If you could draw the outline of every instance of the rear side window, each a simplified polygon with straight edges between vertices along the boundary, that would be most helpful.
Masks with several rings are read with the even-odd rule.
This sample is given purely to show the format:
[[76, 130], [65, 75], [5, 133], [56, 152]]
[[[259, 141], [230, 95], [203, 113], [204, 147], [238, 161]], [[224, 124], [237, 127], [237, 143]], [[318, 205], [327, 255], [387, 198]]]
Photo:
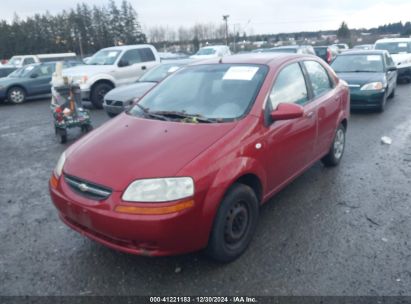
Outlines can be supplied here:
[[315, 61], [305, 61], [304, 64], [307, 70], [313, 90], [314, 96], [318, 96], [323, 94], [331, 90], [332, 86], [329, 75], [328, 74], [324, 67], [319, 63]]
[[271, 106], [274, 111], [280, 103], [294, 103], [302, 105], [306, 103], [308, 99], [307, 89], [305, 81], [300, 65], [297, 63], [293, 63], [283, 69], [279, 74], [276, 80], [272, 90], [270, 94], [270, 98]]
[[141, 57], [141, 61], [144, 62], [155, 61], [155, 57], [151, 49], [149, 48], [141, 48], [143, 49], [139, 49], [140, 57]]

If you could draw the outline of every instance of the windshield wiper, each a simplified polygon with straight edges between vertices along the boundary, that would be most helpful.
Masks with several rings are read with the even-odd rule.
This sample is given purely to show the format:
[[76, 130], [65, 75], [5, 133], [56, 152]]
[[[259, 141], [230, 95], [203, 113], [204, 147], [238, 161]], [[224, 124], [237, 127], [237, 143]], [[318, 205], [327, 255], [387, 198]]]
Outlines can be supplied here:
[[154, 112], [149, 112], [149, 114], [153, 114], [158, 115], [165, 116], [173, 118], [180, 118], [188, 122], [194, 123], [198, 122], [207, 123], [212, 123], [221, 122], [221, 120], [220, 119], [212, 118], [208, 118], [200, 114], [192, 114], [186, 113], [183, 111], [158, 111]]
[[142, 111], [144, 116], [147, 117], [157, 118], [158, 119], [167, 121], [171, 120], [169, 118], [165, 116], [160, 113], [150, 112], [148, 108], [146, 108], [143, 106], [137, 103], [136, 102], [136, 106]]

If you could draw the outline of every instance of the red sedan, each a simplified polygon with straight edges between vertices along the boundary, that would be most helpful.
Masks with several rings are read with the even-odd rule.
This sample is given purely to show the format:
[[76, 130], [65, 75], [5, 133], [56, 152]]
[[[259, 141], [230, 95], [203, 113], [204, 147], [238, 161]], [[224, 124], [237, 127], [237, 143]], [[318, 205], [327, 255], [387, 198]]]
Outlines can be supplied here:
[[87, 135], [67, 149], [60, 158], [50, 180], [50, 194], [61, 218], [67, 225], [84, 235], [109, 247], [128, 253], [152, 256], [174, 255], [204, 249], [212, 258], [226, 262], [233, 260], [242, 254], [250, 243], [258, 221], [259, 207], [317, 161], [321, 160], [327, 166], [337, 166], [343, 155], [350, 104], [348, 86], [336, 76], [330, 67], [314, 56], [287, 54], [253, 54], [227, 57], [194, 64], [183, 69], [166, 79], [149, 92], [131, 109]]

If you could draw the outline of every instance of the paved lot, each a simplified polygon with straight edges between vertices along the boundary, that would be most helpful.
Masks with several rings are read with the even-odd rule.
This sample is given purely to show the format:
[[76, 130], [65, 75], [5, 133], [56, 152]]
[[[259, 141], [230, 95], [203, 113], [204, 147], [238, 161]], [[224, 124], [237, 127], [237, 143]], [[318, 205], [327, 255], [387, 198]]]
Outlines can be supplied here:
[[[72, 231], [60, 222], [48, 195], [47, 184], [50, 173], [64, 147], [54, 140], [48, 100], [31, 101], [18, 106], [0, 104], [0, 295], [211, 295], [243, 294], [254, 295], [411, 295], [411, 85], [401, 85], [397, 90], [397, 95], [388, 105], [385, 114], [362, 112], [352, 114], [348, 132], [348, 144], [344, 158], [339, 168], [327, 169], [318, 163], [263, 207], [258, 230], [249, 250], [238, 260], [228, 265], [220, 265], [208, 260], [199, 253], [169, 258], [147, 258], [118, 253], [93, 242]], [[102, 110], [92, 110], [93, 123], [98, 126], [108, 119]], [[384, 134], [394, 139], [391, 146], [381, 144], [380, 139]]]

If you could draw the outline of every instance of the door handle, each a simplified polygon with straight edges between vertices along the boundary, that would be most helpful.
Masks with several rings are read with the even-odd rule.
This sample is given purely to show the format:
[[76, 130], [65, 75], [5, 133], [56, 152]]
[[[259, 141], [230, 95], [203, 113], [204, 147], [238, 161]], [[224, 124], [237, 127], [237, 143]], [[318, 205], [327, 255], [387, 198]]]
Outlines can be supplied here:
[[142, 66], [141, 70], [142, 68], [142, 70], [146, 70], [146, 66]]
[[312, 111], [307, 113], [306, 112], [305, 117], [309, 118], [313, 118], [314, 114], [314, 112]]

